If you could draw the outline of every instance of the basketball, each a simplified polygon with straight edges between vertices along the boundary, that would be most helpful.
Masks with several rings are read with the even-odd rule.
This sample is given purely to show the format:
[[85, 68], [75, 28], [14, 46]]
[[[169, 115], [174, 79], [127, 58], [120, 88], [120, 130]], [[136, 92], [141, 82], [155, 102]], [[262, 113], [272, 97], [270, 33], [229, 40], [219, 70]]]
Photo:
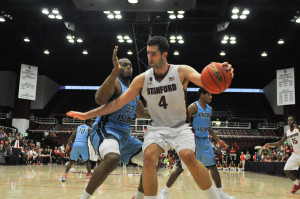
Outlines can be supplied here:
[[218, 94], [224, 92], [230, 85], [232, 80], [232, 76], [231, 73], [226, 66], [222, 66], [222, 64], [220, 63], [212, 62], [203, 69], [201, 75], [201, 80], [204, 88], [209, 92], [214, 94]]

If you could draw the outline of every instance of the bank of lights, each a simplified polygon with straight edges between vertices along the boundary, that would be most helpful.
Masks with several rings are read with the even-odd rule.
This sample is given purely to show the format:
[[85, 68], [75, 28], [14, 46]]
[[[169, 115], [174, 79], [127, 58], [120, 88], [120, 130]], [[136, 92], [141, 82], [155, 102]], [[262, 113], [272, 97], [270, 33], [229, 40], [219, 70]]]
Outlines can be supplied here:
[[168, 15], [169, 13], [169, 18], [172, 19], [176, 19], [176, 18], [180, 19], [184, 18], [184, 15], [185, 11], [167, 11]]
[[247, 17], [250, 13], [249, 9], [245, 8], [240, 14], [240, 12], [239, 8], [235, 7], [232, 9], [232, 14], [231, 18], [235, 20], [239, 19], [243, 20], [247, 18]]
[[60, 14], [58, 9], [57, 8], [53, 8], [51, 12], [46, 8], [43, 8], [42, 11], [43, 14], [46, 15], [51, 19], [56, 19], [60, 20], [63, 19], [62, 15]]
[[80, 37], [76, 38], [76, 37], [70, 34], [69, 33], [66, 37], [66, 39], [67, 39], [69, 43], [74, 44], [76, 40], [77, 43], [82, 43], [83, 41]]
[[113, 18], [118, 19], [122, 19], [121, 11], [103, 11], [107, 16], [107, 18], [111, 19], [115, 19]]
[[236, 37], [233, 35], [230, 36], [230, 37], [226, 35], [222, 38], [224, 39], [220, 42], [223, 44], [227, 44], [228, 42], [233, 45], [236, 44], [237, 40], [236, 42]]
[[176, 42], [180, 44], [183, 44], [184, 42], [183, 37], [180, 35], [174, 36], [176, 35], [171, 35], [170, 38], [170, 43], [176, 43]]
[[124, 43], [126, 40], [126, 43], [132, 43], [133, 42], [131, 38], [127, 35], [123, 36], [122, 35], [118, 35], [117, 38], [120, 43]]

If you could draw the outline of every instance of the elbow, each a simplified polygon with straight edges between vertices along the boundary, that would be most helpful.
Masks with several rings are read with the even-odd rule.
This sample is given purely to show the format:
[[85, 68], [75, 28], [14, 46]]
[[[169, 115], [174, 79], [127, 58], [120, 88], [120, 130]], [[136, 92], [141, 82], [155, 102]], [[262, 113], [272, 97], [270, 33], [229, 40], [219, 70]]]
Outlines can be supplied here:
[[106, 103], [101, 97], [99, 97], [95, 96], [95, 101], [98, 105], [102, 105]]

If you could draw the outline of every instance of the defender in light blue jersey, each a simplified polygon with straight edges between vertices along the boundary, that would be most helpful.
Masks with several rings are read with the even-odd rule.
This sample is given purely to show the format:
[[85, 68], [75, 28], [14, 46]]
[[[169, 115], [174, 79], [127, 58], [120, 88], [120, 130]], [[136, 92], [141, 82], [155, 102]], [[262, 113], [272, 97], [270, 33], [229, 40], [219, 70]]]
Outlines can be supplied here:
[[[94, 147], [100, 155], [103, 160], [99, 166], [94, 171], [93, 175], [86, 188], [81, 198], [89, 198], [95, 191], [105, 180], [110, 173], [116, 168], [120, 161], [127, 164], [129, 161], [143, 166], [143, 156], [142, 147], [143, 143], [135, 137], [130, 135], [130, 126], [135, 114], [141, 118], [150, 118], [148, 111], [144, 107], [138, 96], [124, 106], [119, 110], [107, 115], [97, 118], [92, 127], [91, 140]], [[129, 59], [125, 58], [117, 59], [117, 52], [118, 48], [115, 47], [113, 55], [113, 60], [114, 68], [109, 76], [100, 87], [95, 94], [95, 101], [100, 105], [106, 104], [111, 101], [118, 98], [121, 95], [127, 90], [130, 84], [130, 80], [132, 77], [132, 64]], [[141, 181], [135, 198], [138, 199], [143, 198], [143, 189]]]
[[86, 179], [91, 177], [91, 166], [89, 160], [89, 156], [88, 139], [91, 133], [92, 122], [91, 120], [87, 120], [86, 119], [85, 124], [79, 126], [74, 130], [69, 139], [66, 148], [65, 153], [66, 153], [70, 150], [70, 146], [72, 143], [72, 148], [70, 157], [70, 161], [68, 161], [65, 171], [65, 172], [61, 180], [63, 182], [66, 180], [67, 174], [71, 167], [73, 163], [78, 161], [79, 156], [81, 156], [83, 161], [86, 165], [86, 168], [88, 172], [86, 175]]
[[[195, 132], [196, 148], [196, 156], [199, 161], [210, 170], [211, 175], [214, 182], [218, 190], [219, 196], [220, 199], [235, 199], [235, 197], [227, 195], [223, 192], [220, 175], [217, 169], [216, 164], [215, 158], [212, 146], [209, 139], [209, 135], [211, 135], [215, 141], [216, 140], [218, 145], [222, 147], [227, 144], [217, 136], [213, 130], [210, 125], [211, 120], [211, 116], [213, 111], [212, 107], [208, 105], [211, 101], [213, 96], [203, 88], [201, 86], [198, 92], [199, 100], [191, 104], [188, 108], [188, 116], [189, 120], [192, 120], [192, 125]], [[174, 183], [179, 176], [183, 171], [181, 164], [178, 164], [177, 168], [171, 175], [168, 180], [164, 189], [160, 193], [158, 199], [167, 199], [167, 193], [169, 189]]]

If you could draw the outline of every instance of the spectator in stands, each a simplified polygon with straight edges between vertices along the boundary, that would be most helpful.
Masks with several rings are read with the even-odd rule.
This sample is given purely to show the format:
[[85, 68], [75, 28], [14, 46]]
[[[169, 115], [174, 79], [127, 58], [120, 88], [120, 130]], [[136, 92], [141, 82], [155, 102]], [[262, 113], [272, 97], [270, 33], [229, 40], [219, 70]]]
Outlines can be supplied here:
[[231, 160], [231, 162], [229, 166], [229, 170], [231, 170], [231, 171], [235, 169], [236, 169], [236, 165], [233, 160], [232, 162]]
[[216, 165], [218, 170], [221, 170], [222, 169], [222, 165], [220, 161], [218, 161]]
[[286, 163], [289, 158], [289, 154], [285, 154], [284, 158], [283, 159], [284, 163], [285, 161]]
[[19, 140], [19, 136], [16, 136], [16, 139], [13, 141], [12, 142], [13, 149], [12, 152], [13, 159], [15, 162], [15, 164], [19, 165], [20, 163], [20, 159], [21, 147], [23, 147], [23, 143]]
[[234, 145], [234, 149], [237, 151], [241, 148], [239, 146], [236, 142]]
[[34, 164], [33, 163], [35, 164], [38, 163], [38, 153], [33, 149], [35, 148], [32, 148], [29, 153], [28, 159], [30, 164]]
[[248, 150], [245, 156], [246, 160], [246, 161], [250, 161], [251, 157], [250, 153], [249, 152]]
[[282, 156], [278, 155], [280, 156], [276, 156], [278, 157], [273, 161], [277, 162], [281, 162], [282, 160]]
[[230, 160], [233, 160], [233, 157], [236, 162], [237, 153], [236, 155], [236, 149], [233, 147], [231, 147], [230, 152]]
[[240, 160], [242, 163], [244, 169], [245, 167], [245, 163], [246, 159], [244, 153], [242, 152], [241, 151]]
[[267, 155], [265, 161], [266, 162], [271, 162], [272, 160], [270, 155]]
[[5, 160], [7, 165], [11, 165], [12, 163], [12, 146], [11, 145], [7, 145], [5, 148], [5, 150], [4, 154]]

